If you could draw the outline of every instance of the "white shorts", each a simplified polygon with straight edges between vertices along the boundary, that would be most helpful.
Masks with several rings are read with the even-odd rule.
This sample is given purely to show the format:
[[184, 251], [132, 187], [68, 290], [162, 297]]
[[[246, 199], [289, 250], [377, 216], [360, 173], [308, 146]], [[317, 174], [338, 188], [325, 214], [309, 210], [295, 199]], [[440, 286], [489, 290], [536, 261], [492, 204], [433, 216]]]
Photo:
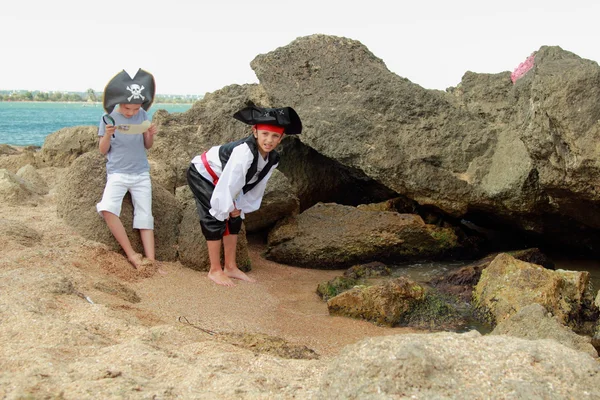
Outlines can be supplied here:
[[107, 211], [120, 217], [122, 202], [125, 194], [129, 191], [131, 195], [134, 209], [133, 226], [134, 229], [154, 229], [154, 219], [152, 213], [152, 192], [151, 181], [149, 172], [141, 174], [130, 174], [116, 173], [108, 174], [107, 180], [102, 199], [96, 206], [98, 213], [102, 214], [102, 211]]

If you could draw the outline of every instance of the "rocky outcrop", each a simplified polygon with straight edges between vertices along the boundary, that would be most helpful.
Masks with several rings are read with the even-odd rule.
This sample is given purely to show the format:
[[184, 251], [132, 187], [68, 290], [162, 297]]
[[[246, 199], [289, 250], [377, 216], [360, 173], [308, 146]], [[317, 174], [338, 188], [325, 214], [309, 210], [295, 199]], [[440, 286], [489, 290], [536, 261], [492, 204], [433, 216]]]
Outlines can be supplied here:
[[[101, 199], [106, 181], [105, 158], [98, 152], [89, 152], [77, 158], [72, 164], [65, 175], [57, 186], [56, 197], [58, 215], [62, 218], [80, 234], [85, 238], [101, 242], [107, 245], [115, 251], [121, 251], [120, 246], [114, 238], [103, 219], [97, 212], [95, 206]], [[178, 229], [181, 218], [181, 208], [174, 195], [159, 185], [153, 185], [152, 190], [153, 213], [155, 220], [155, 228], [156, 256], [157, 260], [172, 261], [177, 259], [177, 245]], [[120, 217], [133, 247], [138, 252], [143, 253], [143, 247], [138, 233], [133, 231], [133, 206], [128, 193], [124, 198]]]
[[14, 174], [21, 168], [27, 165], [37, 165], [37, 160], [36, 158], [37, 150], [33, 148], [25, 148], [15, 154], [11, 152], [8, 153], [8, 155], [0, 155], [0, 169], [6, 169]]
[[535, 56], [535, 67], [513, 85], [509, 73], [493, 74], [467, 73], [459, 86], [446, 93], [424, 89], [389, 71], [383, 62], [357, 41], [333, 36], [315, 35], [297, 39], [289, 45], [256, 57], [251, 64], [272, 103], [293, 105], [302, 117], [306, 129], [299, 139], [320, 155], [384, 185], [387, 189], [458, 218], [466, 219], [485, 226], [504, 225], [549, 242], [578, 246], [596, 252], [600, 229], [600, 197], [594, 187], [600, 167], [597, 162], [599, 155], [594, 142], [598, 135], [600, 112], [599, 65], [556, 47], [541, 47]]
[[558, 344], [549, 345], [547, 340], [527, 340], [505, 336], [482, 336], [475, 331], [464, 334], [448, 333], [426, 334], [409, 334], [370, 338], [346, 347], [328, 366], [321, 378], [319, 398], [391, 399], [397, 398], [476, 399], [511, 397], [521, 399], [537, 398], [560, 399], [568, 398], [595, 399], [600, 391], [600, 364], [589, 355]]
[[40, 167], [46, 167], [50, 166], [57, 167], [68, 167], [77, 157], [98, 148], [98, 128], [94, 126], [78, 126], [74, 127], [67, 127], [59, 130], [47, 136], [37, 158]]
[[426, 225], [420, 217], [412, 214], [401, 214], [394, 212], [360, 210], [354, 207], [319, 203], [295, 217], [282, 221], [268, 235], [268, 249], [265, 255], [268, 259], [281, 263], [309, 268], [326, 269], [346, 268], [355, 264], [373, 261], [409, 260], [447, 256], [461, 246], [453, 229]]

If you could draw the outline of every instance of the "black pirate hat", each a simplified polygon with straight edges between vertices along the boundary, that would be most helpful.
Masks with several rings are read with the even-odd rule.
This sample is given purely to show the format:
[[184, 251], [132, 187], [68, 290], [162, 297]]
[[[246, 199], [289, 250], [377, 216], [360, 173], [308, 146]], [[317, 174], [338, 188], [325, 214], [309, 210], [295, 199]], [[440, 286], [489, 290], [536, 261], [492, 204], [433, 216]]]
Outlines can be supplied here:
[[300, 118], [294, 109], [290, 107], [276, 108], [263, 108], [255, 106], [249, 106], [235, 113], [232, 117], [238, 120], [249, 125], [264, 124], [280, 126], [284, 128], [286, 134], [300, 134], [302, 130], [302, 124]]
[[116, 105], [121, 104], [141, 104], [144, 110], [148, 110], [152, 104], [155, 96], [155, 83], [153, 75], [143, 69], [138, 69], [133, 79], [124, 69], [120, 72], [109, 81], [104, 90], [103, 102], [103, 106], [106, 112], [110, 114]]

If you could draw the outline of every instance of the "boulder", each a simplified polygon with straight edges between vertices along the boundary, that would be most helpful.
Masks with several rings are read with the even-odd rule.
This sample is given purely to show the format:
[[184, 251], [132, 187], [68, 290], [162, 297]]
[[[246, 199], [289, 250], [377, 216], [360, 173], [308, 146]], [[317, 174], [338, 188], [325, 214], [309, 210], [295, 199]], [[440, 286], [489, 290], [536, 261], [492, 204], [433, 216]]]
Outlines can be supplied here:
[[534, 303], [541, 304], [563, 324], [580, 328], [581, 319], [589, 309], [594, 307], [589, 284], [589, 271], [566, 271], [562, 270], [552, 271], [537, 265], [518, 260], [506, 253], [502, 253], [497, 256], [487, 268], [482, 271], [480, 280], [475, 287], [473, 298], [476, 307], [482, 311], [492, 323], [499, 323], [518, 312], [522, 308]]
[[410, 214], [401, 214], [394, 212], [360, 210], [355, 207], [320, 203], [300, 214], [282, 221], [268, 234], [268, 250], [265, 255], [268, 259], [285, 264], [309, 268], [324, 269], [334, 269], [347, 268], [355, 264], [377, 261], [398, 261], [437, 258], [447, 255], [460, 246], [457, 237], [452, 229], [426, 225], [419, 216]]
[[[80, 234], [85, 237], [105, 244], [115, 251], [122, 251], [119, 244], [114, 238], [103, 219], [96, 211], [96, 204], [101, 200], [106, 181], [105, 157], [98, 152], [88, 152], [77, 158], [71, 165], [64, 176], [57, 185], [56, 198], [58, 215], [62, 218]], [[177, 259], [177, 245], [178, 230], [181, 218], [181, 209], [179, 203], [172, 194], [160, 185], [153, 185], [152, 190], [153, 213], [155, 220], [156, 259], [166, 261], [173, 261]], [[126, 194], [124, 199], [120, 218], [123, 224], [134, 249], [143, 254], [143, 247], [138, 233], [132, 229], [133, 213], [133, 207], [130, 195]]]
[[77, 126], [63, 128], [47, 136], [37, 157], [40, 166], [67, 167], [78, 157], [87, 152], [98, 149], [98, 127], [94, 126]]
[[[491, 74], [466, 73], [459, 85], [447, 93], [425, 89], [389, 71], [384, 63], [359, 42], [346, 38], [322, 35], [300, 37], [288, 45], [256, 57], [250, 64], [273, 103], [292, 105], [302, 117], [305, 130], [297, 140], [334, 165], [339, 165], [423, 206], [430, 206], [451, 216], [489, 227], [501, 224], [534, 239], [598, 252], [596, 244], [600, 238], [600, 194], [594, 186], [600, 171], [600, 152], [595, 144], [600, 130], [600, 90], [597, 85], [600, 75], [598, 64], [557, 47], [542, 46], [536, 53], [534, 67], [513, 85], [509, 73]], [[309, 166], [303, 179], [301, 165], [314, 159], [309, 150], [297, 153], [289, 174], [283, 162], [282, 169], [296, 187], [315, 176]], [[298, 190], [302, 210], [311, 205], [304, 206], [305, 190]], [[348, 189], [337, 194], [340, 198], [357, 195]]]
[[582, 336], [575, 333], [555, 318], [544, 307], [539, 304], [531, 304], [522, 308], [516, 313], [499, 323], [490, 334], [493, 335], [507, 335], [531, 340], [544, 339], [552, 339], [566, 346], [575, 350], [584, 352], [597, 359], [598, 354], [591, 342], [590, 337]]
[[448, 333], [412, 334], [393, 335], [366, 339], [346, 347], [331, 361], [322, 375], [317, 398], [328, 399], [401, 399], [408, 398], [431, 399], [480, 399], [503, 398], [526, 399], [538, 398], [553, 399], [594, 399], [600, 391], [600, 363], [589, 355], [564, 346], [550, 340], [526, 340], [508, 336], [490, 335], [482, 336], [474, 330], [466, 334]]
[[24, 149], [15, 154], [4, 155], [0, 156], [0, 169], [5, 169], [13, 173], [15, 173], [21, 168], [27, 165], [37, 165], [36, 150], [27, 148], [29, 149]]

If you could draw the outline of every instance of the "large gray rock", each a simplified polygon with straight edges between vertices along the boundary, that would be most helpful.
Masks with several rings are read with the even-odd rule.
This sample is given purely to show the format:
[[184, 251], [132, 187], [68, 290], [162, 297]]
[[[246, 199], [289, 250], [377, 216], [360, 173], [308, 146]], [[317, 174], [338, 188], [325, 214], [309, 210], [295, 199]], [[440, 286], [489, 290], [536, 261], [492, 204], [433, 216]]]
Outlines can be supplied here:
[[479, 193], [472, 188], [473, 175], [492, 152], [496, 141], [496, 133], [489, 128], [482, 119], [451, 104], [441, 92], [427, 90], [389, 71], [383, 62], [358, 41], [332, 36], [314, 35], [297, 39], [289, 45], [255, 58], [251, 63], [262, 85], [276, 103], [293, 105], [302, 117], [305, 129], [300, 139], [319, 153], [348, 167], [357, 169], [396, 192], [406, 195], [424, 204], [433, 204], [453, 214], [464, 214], [470, 199], [478, 198]]
[[319, 203], [300, 214], [282, 221], [268, 234], [268, 249], [265, 255], [268, 259], [285, 264], [318, 269], [338, 269], [375, 260], [384, 261], [397, 261], [438, 258], [448, 254], [461, 246], [454, 231], [449, 228], [442, 228], [425, 224], [418, 215], [381, 211], [360, 210], [355, 207]]
[[536, 55], [534, 68], [513, 85], [509, 73], [494, 74], [466, 74], [460, 85], [449, 93], [427, 90], [389, 71], [383, 62], [357, 41], [333, 36], [314, 35], [300, 38], [288, 45], [256, 57], [250, 64], [273, 103], [292, 105], [302, 117], [305, 129], [299, 140], [321, 155], [382, 184], [389, 189], [425, 205], [430, 205], [451, 215], [482, 224], [500, 223], [513, 226], [529, 234], [544, 235], [545, 240], [579, 246], [597, 251], [595, 244], [600, 238], [600, 195], [592, 186], [600, 170], [600, 151], [595, 144], [600, 130], [600, 90], [597, 84], [600, 76], [600, 66], [557, 47], [541, 47]]
[[600, 364], [589, 355], [566, 347], [550, 340], [531, 341], [507, 336], [482, 336], [475, 331], [465, 334], [447, 333], [425, 334], [409, 334], [370, 338], [346, 347], [330, 364], [321, 378], [318, 399], [494, 399], [499, 398], [524, 399], [600, 399]]
[[[89, 152], [75, 159], [57, 186], [56, 197], [58, 215], [62, 218], [80, 234], [86, 238], [104, 243], [116, 251], [121, 251], [120, 245], [113, 237], [104, 220], [96, 211], [96, 204], [101, 200], [106, 181], [105, 158], [98, 152]], [[155, 219], [155, 225], [156, 259], [166, 261], [173, 261], [177, 259], [177, 241], [179, 224], [181, 219], [181, 208], [179, 203], [172, 194], [160, 185], [152, 185], [153, 214]], [[121, 219], [131, 242], [136, 251], [143, 253], [143, 247], [138, 232], [133, 230], [132, 226], [133, 216], [133, 206], [128, 193], [123, 200]]]

